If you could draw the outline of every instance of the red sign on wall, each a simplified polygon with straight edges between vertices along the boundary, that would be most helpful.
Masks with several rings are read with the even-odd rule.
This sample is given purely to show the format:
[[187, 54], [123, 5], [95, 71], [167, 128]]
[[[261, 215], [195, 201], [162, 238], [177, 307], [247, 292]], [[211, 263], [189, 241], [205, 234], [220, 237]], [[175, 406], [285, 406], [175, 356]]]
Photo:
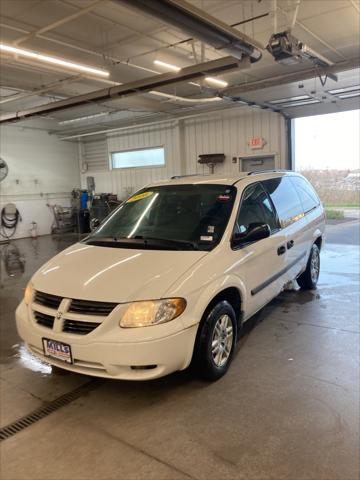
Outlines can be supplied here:
[[258, 136], [254, 137], [252, 137], [249, 143], [249, 144], [252, 149], [263, 148], [263, 147], [265, 143], [263, 138]]

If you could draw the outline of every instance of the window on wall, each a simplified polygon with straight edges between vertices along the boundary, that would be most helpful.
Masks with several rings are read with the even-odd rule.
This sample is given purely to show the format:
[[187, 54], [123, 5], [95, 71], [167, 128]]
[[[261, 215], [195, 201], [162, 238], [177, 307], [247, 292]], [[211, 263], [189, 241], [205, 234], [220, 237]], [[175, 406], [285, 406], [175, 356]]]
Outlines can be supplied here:
[[154, 148], [150, 148], [131, 150], [115, 152], [111, 152], [111, 165], [113, 169], [122, 168], [136, 168], [140, 167], [165, 166], [165, 151], [163, 147], [156, 147]]

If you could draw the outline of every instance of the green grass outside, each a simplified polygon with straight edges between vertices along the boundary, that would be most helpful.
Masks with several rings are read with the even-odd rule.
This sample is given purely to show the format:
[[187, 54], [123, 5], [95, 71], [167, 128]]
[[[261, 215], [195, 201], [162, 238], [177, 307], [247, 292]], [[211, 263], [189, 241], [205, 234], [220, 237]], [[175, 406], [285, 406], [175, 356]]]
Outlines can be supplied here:
[[326, 218], [330, 220], [337, 220], [344, 219], [344, 213], [343, 211], [327, 209], [325, 210], [326, 216]]
[[360, 208], [360, 204], [329, 204], [325, 203], [324, 206], [324, 208], [351, 208], [358, 209]]

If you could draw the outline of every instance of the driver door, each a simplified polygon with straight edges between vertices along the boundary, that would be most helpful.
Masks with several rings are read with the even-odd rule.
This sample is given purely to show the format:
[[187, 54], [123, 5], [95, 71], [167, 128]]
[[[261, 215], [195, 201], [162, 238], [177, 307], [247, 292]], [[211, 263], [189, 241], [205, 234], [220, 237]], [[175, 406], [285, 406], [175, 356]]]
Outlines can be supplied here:
[[247, 244], [246, 239], [233, 251], [236, 258], [236, 273], [244, 282], [247, 292], [244, 308], [246, 319], [267, 303], [280, 292], [285, 282], [286, 239], [280, 228], [277, 216], [272, 203], [261, 183], [257, 182], [246, 187], [243, 193], [235, 227], [235, 232], [244, 234], [252, 223], [265, 224], [269, 225], [271, 233], [269, 237]]

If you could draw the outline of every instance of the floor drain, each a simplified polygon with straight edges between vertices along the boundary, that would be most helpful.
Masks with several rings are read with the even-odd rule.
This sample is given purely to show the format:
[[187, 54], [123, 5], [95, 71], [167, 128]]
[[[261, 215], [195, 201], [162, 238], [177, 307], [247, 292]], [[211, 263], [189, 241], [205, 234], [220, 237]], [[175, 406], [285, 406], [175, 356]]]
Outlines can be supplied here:
[[32, 412], [16, 421], [0, 429], [0, 441], [3, 441], [16, 434], [33, 424], [57, 410], [65, 406], [101, 385], [104, 381], [95, 379], [67, 393], [48, 403], [47, 404], [36, 409]]

